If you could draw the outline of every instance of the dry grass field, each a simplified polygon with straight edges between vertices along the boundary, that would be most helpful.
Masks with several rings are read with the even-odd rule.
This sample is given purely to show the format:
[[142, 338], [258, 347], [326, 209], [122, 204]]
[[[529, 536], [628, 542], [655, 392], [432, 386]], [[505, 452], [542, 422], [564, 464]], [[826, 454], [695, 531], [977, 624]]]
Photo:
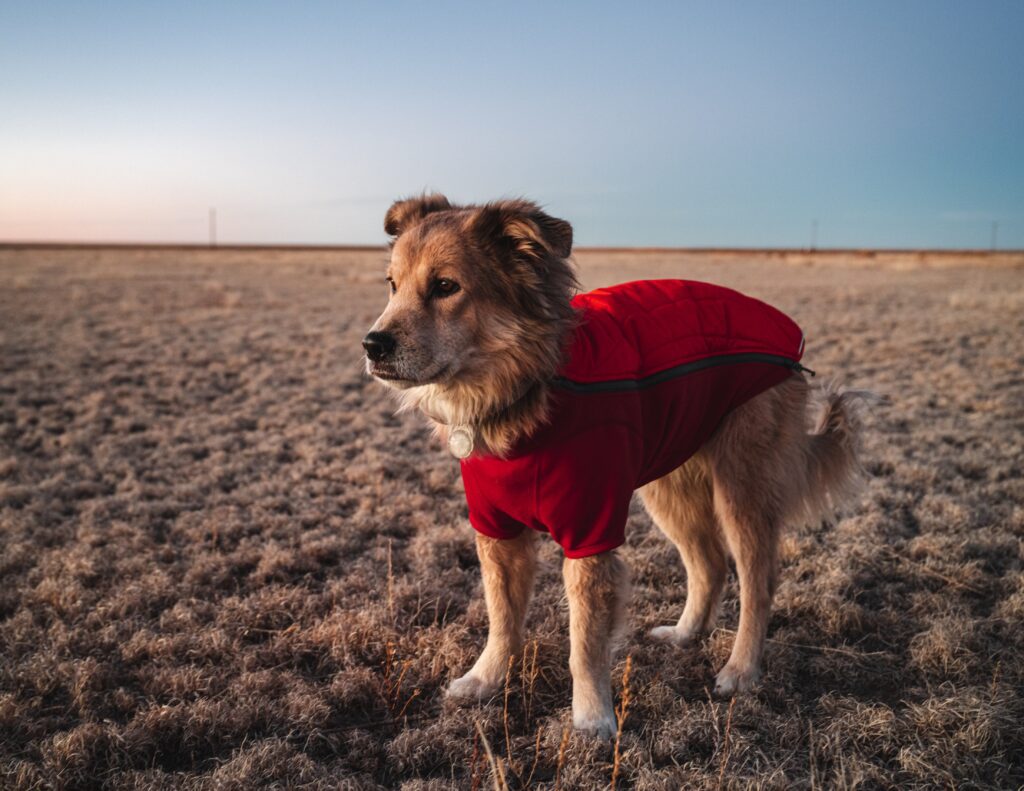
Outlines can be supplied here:
[[[607, 788], [615, 759], [611, 747], [564, 733], [569, 720], [567, 619], [557, 550], [545, 541], [527, 661], [510, 669], [506, 693], [479, 707], [459, 708], [443, 699], [443, 687], [470, 664], [485, 638], [486, 613], [456, 465], [414, 415], [395, 416], [392, 400], [363, 374], [359, 341], [386, 299], [383, 251], [0, 250], [0, 787], [454, 789], [494, 788], [486, 741], [509, 788]], [[734, 702], [711, 700], [707, 689], [729, 652], [737, 615], [736, 584], [731, 581], [720, 628], [698, 647], [683, 651], [648, 641], [645, 629], [679, 617], [685, 578], [674, 551], [635, 503], [623, 553], [633, 572], [632, 626], [618, 665], [617, 700], [629, 655], [628, 710], [618, 755], [618, 788], [1015, 788], [1024, 783], [1024, 257], [594, 251], [576, 256], [586, 287], [645, 277], [685, 277], [720, 282], [772, 302], [795, 317], [808, 334], [806, 365], [888, 396], [869, 420], [869, 483], [860, 502], [837, 522], [793, 529], [787, 536], [762, 685]]]

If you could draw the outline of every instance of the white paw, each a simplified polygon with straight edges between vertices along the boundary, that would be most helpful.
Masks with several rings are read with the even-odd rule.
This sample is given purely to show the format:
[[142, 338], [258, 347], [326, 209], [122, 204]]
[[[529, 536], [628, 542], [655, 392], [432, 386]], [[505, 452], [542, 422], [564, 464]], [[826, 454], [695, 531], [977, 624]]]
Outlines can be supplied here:
[[447, 697], [461, 701], [478, 701], [490, 698], [499, 691], [501, 686], [500, 682], [489, 682], [477, 676], [470, 672], [452, 682], [447, 690]]
[[697, 640], [699, 635], [695, 632], [691, 630], [679, 628], [678, 626], [659, 626], [650, 630], [649, 634], [652, 639], [682, 647], [691, 645]]
[[613, 740], [617, 732], [617, 722], [613, 713], [610, 711], [602, 714], [580, 714], [574, 713], [573, 718], [574, 728], [589, 735], [608, 741]]
[[756, 668], [741, 670], [734, 668], [727, 664], [717, 675], [714, 693], [718, 698], [730, 698], [738, 694], [742, 694], [751, 690], [760, 678], [760, 670]]

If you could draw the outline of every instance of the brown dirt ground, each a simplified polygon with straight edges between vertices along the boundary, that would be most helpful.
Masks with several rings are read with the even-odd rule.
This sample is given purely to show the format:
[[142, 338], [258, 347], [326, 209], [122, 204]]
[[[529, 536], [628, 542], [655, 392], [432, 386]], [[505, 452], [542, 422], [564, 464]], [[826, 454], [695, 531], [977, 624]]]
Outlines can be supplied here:
[[[414, 416], [395, 416], [391, 400], [363, 375], [358, 341], [384, 303], [383, 252], [7, 250], [0, 251], [0, 781], [2, 787], [222, 788], [259, 786], [433, 789], [492, 787], [478, 725], [512, 788], [600, 788], [612, 775], [610, 748], [572, 735], [558, 757], [569, 710], [566, 622], [557, 551], [548, 541], [531, 624], [537, 667], [515, 667], [505, 695], [482, 707], [458, 708], [442, 699], [443, 685], [469, 665], [484, 639], [486, 617], [457, 468]], [[707, 687], [728, 653], [737, 616], [735, 584], [730, 585], [721, 628], [699, 647], [683, 652], [645, 640], [645, 629], [679, 616], [685, 580], [674, 552], [634, 504], [624, 555], [633, 571], [630, 703], [621, 749], [619, 788], [1014, 787], [1024, 782], [1024, 473], [1024, 256], [970, 257], [640, 253], [606, 252], [578, 256], [587, 287], [643, 277], [682, 276], [727, 284], [772, 302], [796, 317], [808, 333], [807, 365], [890, 397], [872, 416], [867, 455], [872, 478], [861, 501], [836, 524], [795, 529], [788, 534], [762, 686], [732, 705], [710, 700]]]

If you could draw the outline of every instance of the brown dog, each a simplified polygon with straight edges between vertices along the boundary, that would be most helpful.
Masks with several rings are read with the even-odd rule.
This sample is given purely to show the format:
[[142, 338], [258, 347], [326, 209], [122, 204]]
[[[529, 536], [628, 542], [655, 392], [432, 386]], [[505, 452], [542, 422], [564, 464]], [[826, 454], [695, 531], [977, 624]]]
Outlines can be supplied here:
[[[364, 340], [368, 373], [396, 390], [404, 408], [420, 408], [458, 457], [470, 452], [501, 457], [546, 423], [552, 396], [551, 386], [578, 318], [570, 301], [578, 286], [568, 259], [572, 243], [572, 227], [523, 200], [502, 201], [481, 206], [454, 206], [442, 195], [430, 195], [396, 202], [387, 212], [384, 229], [394, 237], [387, 277], [391, 292], [387, 307]], [[810, 389], [798, 371], [728, 413], [702, 447], [680, 467], [638, 489], [651, 518], [678, 548], [687, 574], [687, 604], [677, 624], [653, 629], [652, 637], [682, 646], [708, 632], [714, 623], [727, 575], [727, 557], [734, 558], [740, 583], [740, 621], [731, 657], [716, 679], [716, 694], [727, 696], [746, 691], [757, 681], [776, 580], [778, 536], [786, 522], [820, 518], [851, 495], [859, 478], [860, 426], [855, 406], [859, 393], [825, 389], [822, 420], [809, 432]], [[614, 550], [564, 561], [564, 579], [569, 602], [574, 726], [607, 737], [616, 731], [611, 689], [612, 646], [624, 628], [629, 582], [625, 565]], [[448, 688], [451, 698], [480, 699], [501, 687], [509, 658], [521, 651], [536, 564], [536, 531], [528, 529], [508, 540], [476, 536], [491, 627], [486, 645], [476, 664]]]

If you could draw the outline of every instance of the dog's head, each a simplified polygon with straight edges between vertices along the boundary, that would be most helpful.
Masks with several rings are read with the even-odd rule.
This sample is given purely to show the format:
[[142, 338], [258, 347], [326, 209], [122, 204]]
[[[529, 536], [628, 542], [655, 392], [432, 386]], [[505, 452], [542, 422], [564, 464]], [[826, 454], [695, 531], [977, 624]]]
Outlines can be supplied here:
[[535, 204], [522, 200], [505, 200], [478, 206], [454, 206], [443, 195], [433, 194], [394, 202], [385, 216], [385, 231], [394, 238], [386, 278], [390, 292], [388, 304], [363, 341], [369, 374], [399, 390], [422, 385], [486, 380], [489, 371], [518, 362], [526, 364], [516, 375], [529, 375], [536, 368], [557, 364], [561, 336], [572, 314], [569, 302], [577, 282], [567, 259], [573, 242], [571, 224], [546, 214]]

